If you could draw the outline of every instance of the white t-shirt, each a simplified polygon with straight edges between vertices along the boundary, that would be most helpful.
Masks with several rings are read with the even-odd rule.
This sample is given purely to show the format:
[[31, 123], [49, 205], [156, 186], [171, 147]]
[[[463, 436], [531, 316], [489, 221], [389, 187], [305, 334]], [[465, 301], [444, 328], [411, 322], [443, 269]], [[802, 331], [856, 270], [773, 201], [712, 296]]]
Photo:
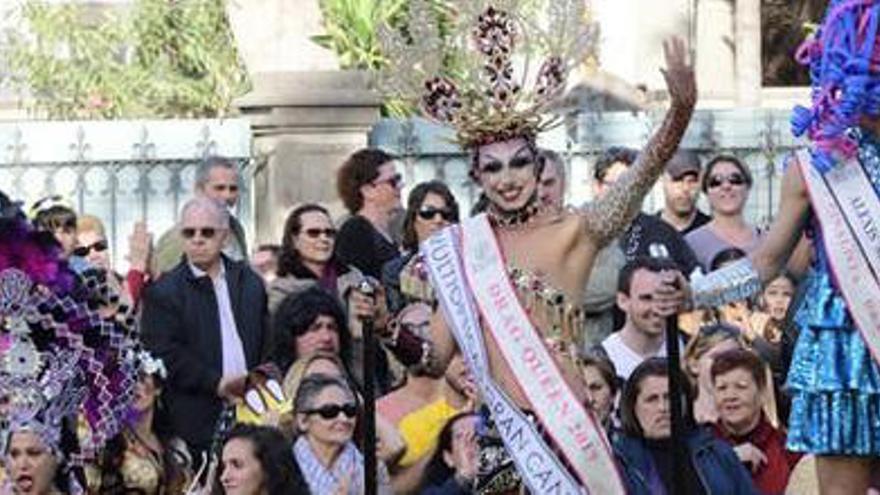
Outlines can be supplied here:
[[[634, 351], [626, 345], [620, 335], [621, 332], [614, 332], [601, 342], [602, 347], [614, 365], [617, 375], [627, 381], [635, 368], [645, 360], [654, 357], [666, 357], [666, 348], [665, 341], [656, 354], [648, 356], [643, 356]], [[678, 346], [682, 347], [681, 341]]]

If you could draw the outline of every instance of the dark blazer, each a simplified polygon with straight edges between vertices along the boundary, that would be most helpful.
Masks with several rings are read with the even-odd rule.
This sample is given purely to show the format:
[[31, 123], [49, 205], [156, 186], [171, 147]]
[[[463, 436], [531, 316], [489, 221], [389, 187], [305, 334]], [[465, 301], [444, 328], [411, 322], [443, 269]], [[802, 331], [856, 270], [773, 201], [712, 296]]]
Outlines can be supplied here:
[[[147, 348], [163, 359], [169, 373], [163, 392], [174, 433], [186, 441], [194, 452], [209, 448], [216, 422], [222, 410], [222, 401], [216, 396], [216, 389], [222, 374], [222, 349], [220, 323], [217, 303], [212, 281], [206, 276], [196, 278], [185, 259], [149, 287], [144, 295], [141, 325], [143, 342]], [[266, 291], [262, 279], [243, 262], [232, 261], [223, 257], [231, 305], [248, 368], [252, 368], [266, 360], [270, 347]]]

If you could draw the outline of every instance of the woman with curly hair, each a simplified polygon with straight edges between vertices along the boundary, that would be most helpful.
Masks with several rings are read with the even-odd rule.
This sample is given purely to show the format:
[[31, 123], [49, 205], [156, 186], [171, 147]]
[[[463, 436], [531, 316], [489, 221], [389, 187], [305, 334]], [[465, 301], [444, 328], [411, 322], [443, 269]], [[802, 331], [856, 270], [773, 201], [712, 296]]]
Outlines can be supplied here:
[[229, 434], [223, 446], [221, 460], [212, 495], [284, 495], [298, 493], [309, 493], [291, 453], [289, 443], [277, 429], [262, 426], [239, 424]]

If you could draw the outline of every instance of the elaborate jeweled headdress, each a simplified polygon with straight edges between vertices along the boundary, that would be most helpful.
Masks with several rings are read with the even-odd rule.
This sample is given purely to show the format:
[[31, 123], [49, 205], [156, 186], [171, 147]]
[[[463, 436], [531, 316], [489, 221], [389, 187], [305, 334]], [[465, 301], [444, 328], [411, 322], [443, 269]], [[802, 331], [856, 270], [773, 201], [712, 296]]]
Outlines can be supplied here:
[[[57, 255], [57, 248], [50, 244], [21, 217], [3, 216], [0, 220], [0, 391], [7, 402], [0, 425], [0, 452], [4, 452], [12, 433], [25, 430], [35, 432], [56, 454], [65, 455], [74, 466], [94, 457], [102, 446], [119, 431], [128, 410], [137, 371], [133, 360], [127, 359], [135, 341], [134, 328], [126, 325], [124, 319], [109, 318], [91, 306], [82, 296], [101, 289], [92, 278], [81, 281], [90, 287], [85, 291]], [[88, 425], [89, 434], [80, 439], [77, 452], [65, 451], [61, 444], [61, 430], [66, 420], [75, 420], [79, 415]]]
[[598, 29], [587, 17], [587, 0], [450, 0], [449, 18], [439, 19], [435, 6], [428, 0], [411, 0], [409, 4], [409, 22], [405, 29], [397, 30], [388, 26], [380, 27], [379, 36], [387, 65], [378, 75], [378, 89], [387, 96], [400, 99], [417, 106], [426, 117], [456, 129], [458, 143], [467, 148], [518, 137], [534, 138], [538, 133], [558, 123], [558, 118], [546, 115], [547, 111], [564, 90], [570, 71], [595, 53]]
[[863, 116], [880, 117], [880, 44], [877, 40], [880, 4], [877, 0], [831, 0], [820, 28], [804, 42], [796, 54], [797, 62], [809, 66], [812, 85], [812, 107], [795, 106], [792, 118], [792, 131], [796, 136], [807, 135], [812, 142], [813, 165], [822, 172], [830, 170], [839, 158], [850, 158], [856, 154], [858, 144], [855, 137], [847, 131], [858, 125]]

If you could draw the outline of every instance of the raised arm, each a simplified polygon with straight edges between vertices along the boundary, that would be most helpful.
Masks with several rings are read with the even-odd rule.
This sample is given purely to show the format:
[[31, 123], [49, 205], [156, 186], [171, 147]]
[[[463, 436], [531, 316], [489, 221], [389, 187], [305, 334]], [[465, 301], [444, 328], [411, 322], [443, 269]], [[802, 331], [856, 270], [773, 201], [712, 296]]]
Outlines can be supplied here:
[[663, 42], [667, 69], [662, 70], [671, 99], [671, 105], [662, 124], [639, 154], [636, 161], [609, 189], [603, 197], [584, 206], [582, 218], [587, 235], [600, 247], [609, 243], [623, 232], [639, 212], [644, 198], [663, 171], [666, 163], [676, 151], [692, 115], [697, 95], [695, 79], [693, 69], [688, 60], [687, 50], [683, 41], [676, 36]]
[[[715, 307], [730, 302], [747, 298], [760, 291], [763, 285], [777, 276], [800, 240], [809, 217], [810, 205], [809, 199], [801, 172], [797, 163], [790, 163], [783, 178], [781, 201], [777, 216], [768, 234], [754, 253], [748, 258], [737, 261], [707, 275], [692, 278], [688, 293], [693, 306], [700, 307]], [[660, 297], [672, 296], [671, 292]]]

